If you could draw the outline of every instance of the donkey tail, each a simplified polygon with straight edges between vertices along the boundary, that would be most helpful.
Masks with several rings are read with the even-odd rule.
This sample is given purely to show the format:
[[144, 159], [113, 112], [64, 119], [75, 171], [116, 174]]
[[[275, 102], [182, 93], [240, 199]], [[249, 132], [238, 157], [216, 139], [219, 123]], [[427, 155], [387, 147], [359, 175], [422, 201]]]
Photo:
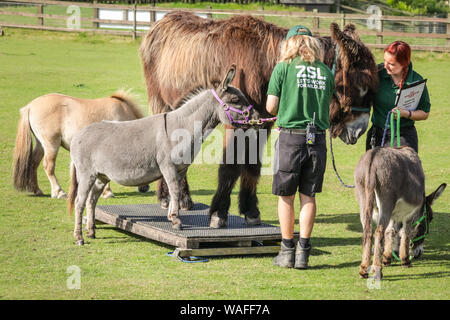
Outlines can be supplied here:
[[70, 170], [71, 176], [71, 184], [69, 190], [67, 204], [67, 208], [69, 215], [73, 215], [72, 214], [74, 208], [75, 200], [77, 196], [78, 184], [76, 172], [76, 168], [73, 162], [71, 162]]
[[26, 191], [35, 192], [34, 188], [32, 184], [33, 167], [32, 158], [33, 147], [31, 130], [29, 118], [29, 106], [20, 109], [20, 119], [19, 121], [13, 159], [13, 179], [14, 187], [19, 191]]

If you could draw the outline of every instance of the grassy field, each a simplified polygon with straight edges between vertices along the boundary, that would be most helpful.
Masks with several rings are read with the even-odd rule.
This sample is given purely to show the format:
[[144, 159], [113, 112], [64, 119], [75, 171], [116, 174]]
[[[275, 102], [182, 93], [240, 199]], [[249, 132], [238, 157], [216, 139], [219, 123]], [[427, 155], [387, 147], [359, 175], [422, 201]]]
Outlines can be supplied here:
[[[145, 110], [146, 100], [145, 87], [138, 54], [139, 41], [124, 38], [6, 29], [6, 35], [0, 38], [0, 205], [0, 299], [366, 299], [450, 299], [450, 190], [446, 191], [434, 206], [436, 212], [426, 244], [423, 258], [413, 262], [413, 268], [403, 269], [397, 263], [385, 269], [381, 289], [369, 289], [366, 281], [358, 278], [361, 253], [361, 228], [358, 215], [359, 209], [352, 191], [341, 187], [335, 176], [329, 158], [323, 193], [318, 196], [318, 213], [312, 240], [314, 248], [309, 270], [304, 271], [275, 268], [272, 264], [273, 256], [236, 256], [210, 259], [209, 263], [185, 264], [165, 255], [174, 248], [119, 231], [110, 226], [99, 225], [96, 240], [88, 240], [84, 247], [76, 247], [73, 237], [73, 218], [67, 214], [65, 201], [49, 198], [50, 186], [41, 165], [39, 169], [39, 180], [41, 188], [47, 196], [37, 197], [15, 191], [12, 185], [11, 163], [20, 108], [38, 96], [53, 92], [88, 98], [103, 97], [120, 88], [133, 88]], [[450, 182], [449, 147], [450, 95], [448, 88], [450, 63], [448, 54], [413, 53], [414, 68], [427, 79], [432, 103], [432, 110], [429, 120], [417, 124], [420, 140], [419, 151], [427, 179], [426, 192], [430, 193], [442, 182]], [[188, 173], [194, 201], [209, 204], [217, 186], [217, 165], [193, 165]], [[364, 149], [365, 136], [355, 146], [346, 146], [338, 140], [334, 145], [337, 165], [344, 182], [352, 183], [353, 170]], [[272, 176], [261, 176], [258, 189], [259, 203], [263, 221], [277, 225], [276, 197], [271, 194]], [[99, 204], [123, 204], [156, 203], [153, 183], [149, 194], [141, 195], [134, 189], [111, 184], [117, 198], [107, 200], [101, 199]], [[69, 184], [69, 153], [60, 148], [56, 173], [66, 192]], [[66, 283], [68, 277], [67, 268], [74, 265], [81, 269], [81, 290], [68, 290]], [[237, 214], [237, 187], [232, 194], [231, 213]], [[381, 53], [376, 51], [377, 61], [381, 61]]]

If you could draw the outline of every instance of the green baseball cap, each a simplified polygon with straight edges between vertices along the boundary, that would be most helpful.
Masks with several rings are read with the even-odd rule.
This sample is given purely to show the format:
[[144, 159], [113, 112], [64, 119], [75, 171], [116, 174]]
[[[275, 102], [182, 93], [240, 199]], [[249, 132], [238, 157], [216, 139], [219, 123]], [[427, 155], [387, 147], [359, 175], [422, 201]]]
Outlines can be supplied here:
[[286, 39], [287, 40], [292, 37], [298, 35], [303, 35], [312, 36], [312, 34], [310, 30], [306, 27], [302, 25], [298, 25], [293, 27], [287, 32]]

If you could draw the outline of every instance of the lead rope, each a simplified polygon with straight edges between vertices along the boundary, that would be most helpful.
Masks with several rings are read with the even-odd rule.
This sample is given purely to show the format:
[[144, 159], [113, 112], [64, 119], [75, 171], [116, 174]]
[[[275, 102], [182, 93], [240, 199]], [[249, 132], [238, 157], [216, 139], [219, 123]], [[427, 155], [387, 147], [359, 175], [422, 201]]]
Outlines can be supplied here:
[[333, 168], [338, 179], [342, 186], [343, 186], [347, 188], [355, 188], [355, 186], [353, 185], [349, 185], [344, 183], [340, 177], [337, 171], [335, 163], [333, 150], [332, 143], [332, 136], [330, 131], [329, 133], [329, 139], [331, 156]]
[[[391, 147], [394, 147], [394, 131], [395, 133], [394, 126], [394, 113], [391, 111], [389, 111], [387, 116], [382, 139], [381, 147], [384, 147], [385, 143], [385, 139], [387, 130], [388, 129], [389, 121], [390, 120], [391, 137], [390, 144]], [[394, 110], [397, 114], [396, 130], [397, 132], [396, 137], [397, 135], [397, 147], [400, 147], [400, 110]]]
[[[334, 156], [332, 144], [332, 137], [330, 131], [329, 133], [329, 139], [331, 156], [333, 168], [336, 175], [341, 185], [347, 188], [353, 188], [356, 186], [352, 185], [348, 185], [343, 182], [338, 173], [336, 168]], [[335, 55], [332, 67], [332, 72], [333, 76], [334, 76], [336, 72], [337, 60], [339, 52], [339, 47], [337, 43], [336, 42], [335, 51]], [[336, 100], [339, 102], [336, 92], [334, 92]], [[345, 90], [345, 86], [344, 85], [344, 90]], [[344, 92], [344, 97], [345, 95], [345, 91]]]

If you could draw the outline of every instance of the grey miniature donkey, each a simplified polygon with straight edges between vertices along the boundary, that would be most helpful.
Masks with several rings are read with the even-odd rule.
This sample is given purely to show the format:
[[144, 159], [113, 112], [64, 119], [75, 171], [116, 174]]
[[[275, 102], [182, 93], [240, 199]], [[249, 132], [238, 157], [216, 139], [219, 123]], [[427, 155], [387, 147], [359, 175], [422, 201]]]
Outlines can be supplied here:
[[[374, 241], [374, 255], [372, 269], [375, 280], [382, 280], [382, 264], [389, 265], [392, 259], [392, 243], [398, 231], [400, 240], [399, 251], [402, 266], [407, 267], [411, 265], [409, 250], [411, 239], [421, 237], [425, 232], [424, 224], [431, 222], [433, 214], [431, 207], [433, 203], [442, 193], [447, 185], [443, 183], [431, 194], [425, 197], [425, 179], [421, 162], [416, 152], [410, 147], [393, 148], [389, 147], [382, 148], [377, 147], [366, 152], [358, 162], [355, 172], [355, 194], [360, 206], [360, 217], [363, 228], [363, 248], [362, 261], [360, 267], [360, 277], [368, 278], [371, 254], [372, 238], [372, 220], [376, 225]], [[426, 216], [420, 223], [416, 223], [422, 216]]]
[[[68, 202], [68, 209], [71, 213], [75, 203], [75, 222], [74, 235], [79, 246], [84, 244], [82, 233], [82, 213], [87, 207], [87, 236], [95, 239], [95, 209], [98, 198], [106, 184], [111, 180], [125, 186], [143, 186], [164, 177], [168, 185], [170, 196], [170, 202], [168, 210], [168, 218], [174, 229], [181, 229], [182, 224], [179, 215], [180, 182], [184, 177], [195, 156], [194, 139], [203, 139], [220, 123], [246, 127], [250, 123], [255, 123], [260, 114], [250, 106], [247, 99], [240, 90], [230, 85], [235, 75], [235, 67], [233, 64], [221, 83], [214, 89], [199, 90], [178, 109], [167, 113], [150, 116], [139, 120], [122, 122], [104, 121], [90, 125], [79, 132], [73, 139], [71, 145], [71, 170], [72, 180]], [[172, 135], [179, 137], [180, 130], [184, 130], [183, 144], [173, 140]], [[201, 135], [194, 133], [195, 123], [201, 123]], [[177, 154], [188, 155], [189, 161], [181, 161]]]

